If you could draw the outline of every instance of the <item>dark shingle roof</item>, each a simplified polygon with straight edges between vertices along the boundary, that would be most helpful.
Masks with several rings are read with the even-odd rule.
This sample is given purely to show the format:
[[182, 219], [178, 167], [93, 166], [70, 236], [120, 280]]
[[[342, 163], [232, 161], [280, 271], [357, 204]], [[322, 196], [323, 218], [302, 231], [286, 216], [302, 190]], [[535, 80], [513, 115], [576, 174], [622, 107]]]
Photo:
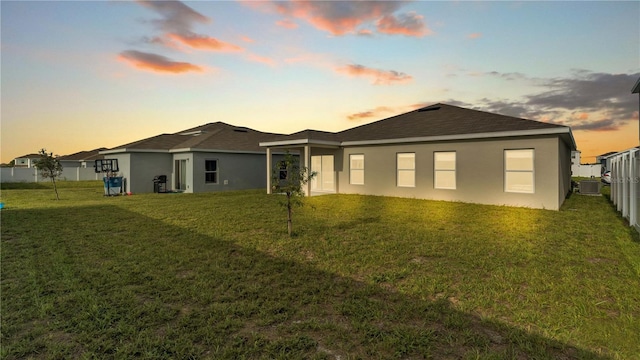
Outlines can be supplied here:
[[19, 156], [14, 159], [27, 158], [39, 158], [42, 156], [39, 154], [26, 154], [28, 155]]
[[265, 152], [265, 149], [260, 147], [259, 143], [263, 141], [270, 141], [281, 134], [266, 133], [243, 127], [234, 126], [221, 122], [216, 122], [199, 126], [172, 134], [163, 134], [141, 140], [113, 148], [112, 150], [168, 150], [189, 149], [212, 150]]
[[107, 148], [100, 148], [88, 151], [83, 151], [72, 154], [59, 157], [59, 160], [87, 161], [104, 158], [104, 156], [99, 154], [100, 150], [101, 151], [107, 150]]
[[632, 93], [640, 93], [640, 77], [636, 82], [632, 89]]
[[564, 126], [475, 110], [440, 103], [420, 109], [339, 132], [336, 136], [342, 141], [358, 141], [440, 136], [502, 132], [556, 128], [560, 128]]

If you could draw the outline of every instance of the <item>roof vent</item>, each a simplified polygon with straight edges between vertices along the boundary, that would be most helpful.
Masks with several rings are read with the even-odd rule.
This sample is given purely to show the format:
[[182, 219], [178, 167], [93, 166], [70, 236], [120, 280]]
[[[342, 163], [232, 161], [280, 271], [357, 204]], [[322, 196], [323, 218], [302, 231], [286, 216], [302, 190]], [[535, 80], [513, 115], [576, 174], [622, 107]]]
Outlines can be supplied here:
[[422, 108], [418, 110], [418, 112], [435, 111], [440, 109], [442, 107], [438, 106], [431, 106], [423, 108]]
[[201, 130], [198, 130], [194, 131], [181, 133], [178, 135], [189, 136], [196, 136], [201, 135], [204, 131]]

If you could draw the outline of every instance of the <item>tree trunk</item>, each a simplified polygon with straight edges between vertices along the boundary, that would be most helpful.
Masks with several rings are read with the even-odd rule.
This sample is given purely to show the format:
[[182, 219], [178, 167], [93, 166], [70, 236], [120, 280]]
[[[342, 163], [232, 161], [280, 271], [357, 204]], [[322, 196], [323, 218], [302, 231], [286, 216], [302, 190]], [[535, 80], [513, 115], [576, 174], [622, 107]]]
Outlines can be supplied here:
[[288, 217], [287, 224], [288, 230], [288, 234], [291, 238], [292, 234], [292, 208], [290, 198], [291, 194], [287, 194], [287, 205]]
[[52, 182], [54, 187], [54, 189], [56, 196], [56, 200], [59, 200], [59, 197], [56, 184], [55, 179], [54, 177], [51, 177]]

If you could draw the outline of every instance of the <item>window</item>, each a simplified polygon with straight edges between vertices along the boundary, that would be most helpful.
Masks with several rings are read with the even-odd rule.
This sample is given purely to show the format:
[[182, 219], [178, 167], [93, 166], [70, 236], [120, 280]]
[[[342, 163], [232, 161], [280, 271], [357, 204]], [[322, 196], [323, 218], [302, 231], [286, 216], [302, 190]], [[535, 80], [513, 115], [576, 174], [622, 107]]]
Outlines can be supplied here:
[[534, 193], [534, 149], [523, 149], [521, 150], [505, 150], [505, 192], [528, 193]]
[[397, 187], [415, 187], [415, 153], [397, 153]]
[[205, 183], [217, 184], [218, 182], [218, 173], [217, 160], [205, 160]]
[[456, 152], [434, 152], [434, 188], [439, 189], [456, 189]]
[[359, 185], [364, 185], [364, 154], [351, 154], [350, 157], [350, 184]]

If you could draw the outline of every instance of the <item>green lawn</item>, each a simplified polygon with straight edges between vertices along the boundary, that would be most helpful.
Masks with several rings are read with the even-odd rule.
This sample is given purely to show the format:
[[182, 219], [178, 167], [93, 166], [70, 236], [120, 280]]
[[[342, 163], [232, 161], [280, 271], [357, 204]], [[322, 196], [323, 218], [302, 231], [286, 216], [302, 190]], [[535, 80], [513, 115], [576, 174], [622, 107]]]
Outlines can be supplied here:
[[36, 188], [2, 184], [1, 239], [1, 359], [135, 358], [288, 359], [530, 359], [639, 359], [640, 348], [640, 240], [616, 213], [605, 197], [572, 195], [559, 212], [542, 210], [354, 195], [330, 195], [310, 198], [294, 215], [295, 238], [287, 237], [285, 209], [278, 204], [282, 197], [254, 191], [213, 194], [148, 194], [104, 198], [101, 182], [60, 183], [60, 202], [46, 183]]

